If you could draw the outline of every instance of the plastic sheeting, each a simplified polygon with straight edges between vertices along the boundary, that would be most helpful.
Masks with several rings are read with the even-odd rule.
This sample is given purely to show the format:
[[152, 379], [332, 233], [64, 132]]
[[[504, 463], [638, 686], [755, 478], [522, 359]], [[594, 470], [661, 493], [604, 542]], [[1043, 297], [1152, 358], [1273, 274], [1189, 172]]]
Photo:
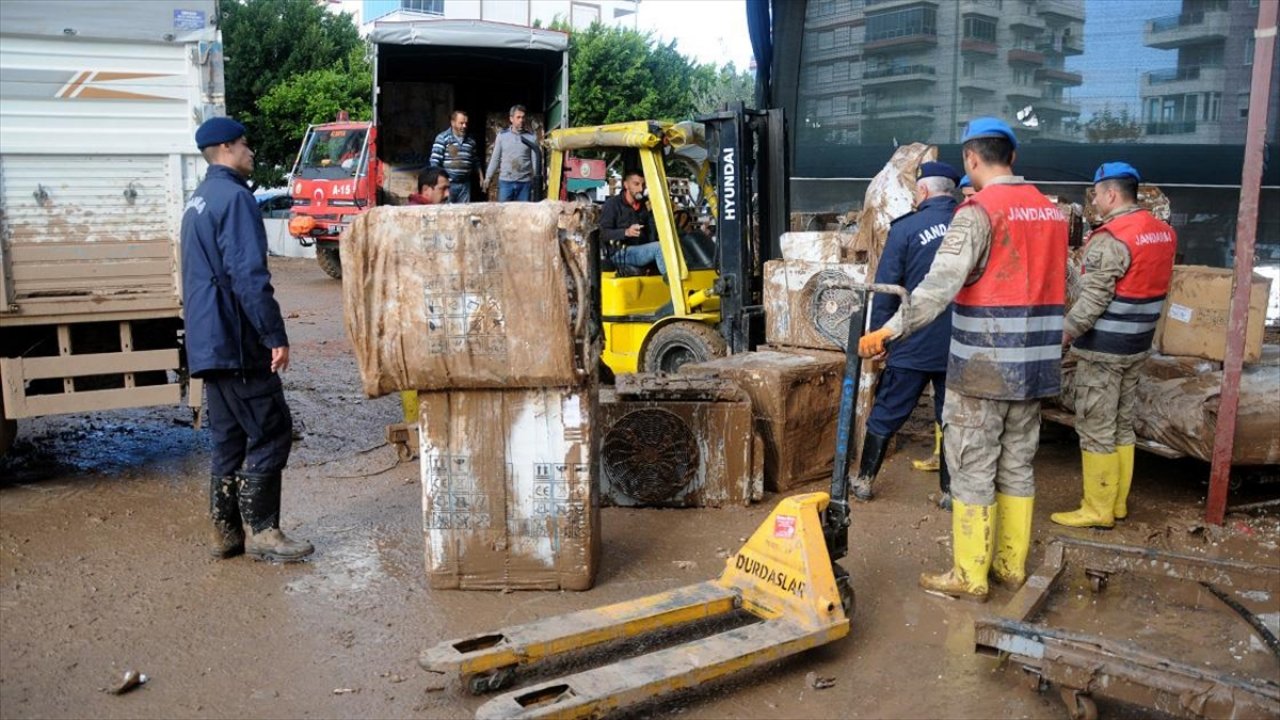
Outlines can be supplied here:
[[375, 22], [368, 39], [375, 44], [412, 45], [436, 45], [450, 47], [476, 47], [532, 50], [565, 51], [568, 47], [568, 34], [559, 31], [474, 20], [410, 20], [404, 21], [384, 20]]

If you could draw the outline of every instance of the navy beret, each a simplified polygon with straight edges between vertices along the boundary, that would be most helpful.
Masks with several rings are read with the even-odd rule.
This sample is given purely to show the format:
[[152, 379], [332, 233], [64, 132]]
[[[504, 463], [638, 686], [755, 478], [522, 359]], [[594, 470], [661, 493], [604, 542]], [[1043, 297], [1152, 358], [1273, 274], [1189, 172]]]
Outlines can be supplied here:
[[960, 173], [947, 163], [939, 161], [921, 163], [918, 170], [917, 179], [921, 179], [931, 177], [941, 177], [949, 179], [954, 183], [958, 183], [961, 178]]
[[206, 120], [197, 130], [195, 136], [197, 147], [202, 150], [207, 147], [224, 143], [229, 143], [245, 135], [246, 129], [242, 124], [228, 117], [216, 117]]
[[1018, 144], [1016, 137], [1011, 127], [1003, 121], [994, 117], [981, 117], [970, 121], [961, 140], [962, 144], [971, 140], [981, 138], [1002, 137], [1008, 140], [1016, 150]]
[[1098, 168], [1095, 174], [1094, 181], [1096, 183], [1106, 180], [1128, 177], [1136, 181], [1141, 182], [1141, 178], [1136, 168], [1127, 163], [1118, 161], [1104, 163]]

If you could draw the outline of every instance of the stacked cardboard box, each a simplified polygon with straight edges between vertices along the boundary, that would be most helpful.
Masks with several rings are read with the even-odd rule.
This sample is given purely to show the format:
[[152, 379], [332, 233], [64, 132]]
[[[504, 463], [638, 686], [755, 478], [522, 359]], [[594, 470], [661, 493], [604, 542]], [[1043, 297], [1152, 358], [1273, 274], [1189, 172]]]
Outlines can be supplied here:
[[588, 589], [593, 583], [600, 548], [596, 472], [596, 360], [590, 306], [594, 291], [588, 260], [595, 245], [596, 209], [560, 203], [482, 205], [379, 208], [361, 215], [343, 238], [345, 318], [367, 394], [377, 396], [400, 390], [418, 390], [420, 446], [427, 575], [432, 587], [500, 589]]

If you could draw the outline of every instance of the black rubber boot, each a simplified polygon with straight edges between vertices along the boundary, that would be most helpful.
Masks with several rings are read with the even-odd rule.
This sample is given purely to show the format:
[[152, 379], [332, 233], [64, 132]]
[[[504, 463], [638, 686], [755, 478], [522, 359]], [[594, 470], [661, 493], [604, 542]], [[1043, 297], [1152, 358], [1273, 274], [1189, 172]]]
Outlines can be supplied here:
[[281, 475], [263, 475], [241, 474], [240, 511], [244, 521], [246, 536], [244, 546], [245, 553], [257, 559], [279, 562], [297, 562], [312, 554], [315, 549], [310, 542], [289, 540], [279, 528], [279, 513], [281, 501]]
[[210, 485], [210, 515], [212, 522], [211, 540], [208, 549], [210, 555], [216, 558], [227, 558], [237, 556], [244, 553], [245, 537], [238, 502], [239, 481], [235, 476], [211, 476]]
[[944, 448], [940, 448], [939, 455], [939, 481], [941, 493], [938, 500], [938, 506], [942, 509], [952, 511], [952, 497], [950, 491], [951, 481]]
[[877, 435], [868, 432], [864, 438], [863, 448], [859, 472], [852, 484], [852, 492], [855, 499], [865, 502], [872, 500], [874, 496], [872, 489], [872, 485], [882, 465], [891, 438]]

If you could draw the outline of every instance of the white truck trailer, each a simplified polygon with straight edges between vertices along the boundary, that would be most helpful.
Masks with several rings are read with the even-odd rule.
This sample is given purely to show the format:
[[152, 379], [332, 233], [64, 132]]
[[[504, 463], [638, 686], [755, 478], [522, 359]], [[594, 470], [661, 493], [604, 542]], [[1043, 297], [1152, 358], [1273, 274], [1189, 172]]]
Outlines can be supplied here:
[[21, 418], [157, 405], [200, 404], [199, 383], [188, 383], [183, 354], [179, 229], [183, 208], [205, 168], [193, 140], [194, 129], [207, 117], [224, 114], [222, 51], [216, 0], [158, 0], [124, 3], [93, 0], [5, 0], [0, 3], [0, 455], [11, 446]]

